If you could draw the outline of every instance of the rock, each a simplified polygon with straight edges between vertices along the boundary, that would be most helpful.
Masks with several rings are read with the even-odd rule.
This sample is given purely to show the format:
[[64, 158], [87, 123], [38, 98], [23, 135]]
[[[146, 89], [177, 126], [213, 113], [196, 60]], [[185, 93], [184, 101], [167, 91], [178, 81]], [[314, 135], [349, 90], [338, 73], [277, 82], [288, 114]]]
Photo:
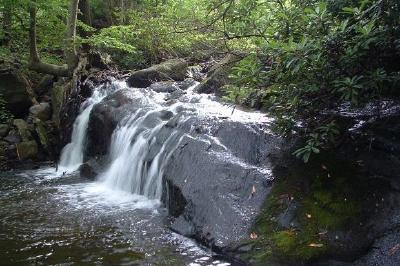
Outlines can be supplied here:
[[52, 154], [52, 152], [50, 148], [50, 144], [48, 136], [45, 125], [42, 120], [38, 119], [35, 119], [34, 124], [36, 133], [39, 138], [40, 142], [41, 145], [46, 152], [50, 155]]
[[35, 118], [37, 118], [43, 121], [46, 121], [50, 119], [51, 115], [51, 108], [49, 103], [46, 103], [44, 102], [37, 105], [32, 106], [29, 110], [31, 115]]
[[179, 82], [177, 82], [177, 86], [182, 90], [186, 90], [195, 85], [199, 83], [195, 82], [197, 81], [191, 78], [188, 78], [183, 81]]
[[28, 125], [24, 120], [20, 119], [15, 119], [13, 123], [15, 127], [16, 126], [17, 127], [19, 135], [21, 136], [22, 141], [24, 141], [24, 142], [32, 140], [32, 136]]
[[112, 62], [111, 57], [109, 54], [105, 53], [95, 52], [91, 52], [89, 55], [89, 64], [93, 67], [100, 69], [107, 69], [111, 68], [109, 66]]
[[35, 92], [36, 94], [41, 95], [46, 93], [49, 92], [52, 87], [54, 83], [54, 76], [50, 75], [45, 75], [45, 77], [44, 75], [37, 86], [36, 85]]
[[92, 180], [98, 175], [94, 170], [88, 163], [84, 163], [79, 167], [80, 177]]
[[15, 144], [21, 142], [22, 140], [20, 136], [16, 130], [10, 130], [10, 131], [7, 137], [6, 137], [3, 139], [10, 143]]
[[2, 141], [0, 141], [0, 156], [1, 156], [5, 157], [7, 154], [8, 146], [8, 142]]
[[200, 84], [197, 88], [198, 93], [214, 93], [221, 94], [219, 91], [220, 88], [229, 83], [229, 76], [231, 68], [240, 60], [240, 57], [230, 54], [229, 54], [220, 62], [213, 66], [207, 75], [207, 78], [203, 81]]
[[23, 118], [29, 114], [29, 108], [32, 104], [30, 96], [28, 92], [27, 84], [21, 79], [18, 73], [9, 72], [11, 73], [4, 73], [0, 74], [0, 94], [2, 94], [4, 99], [6, 103], [6, 108], [17, 118]]
[[151, 83], [150, 89], [156, 92], [167, 93], [171, 93], [179, 89], [179, 87], [173, 82], [157, 82], [152, 84]]
[[34, 141], [23, 141], [25, 142], [18, 143], [16, 146], [18, 157], [21, 160], [31, 159], [35, 159], [37, 157], [38, 153], [38, 147], [36, 142]]
[[131, 75], [128, 79], [127, 82], [129, 86], [139, 88], [144, 88], [149, 87], [152, 83], [160, 81], [169, 81], [173, 80], [178, 81], [183, 81], [185, 78], [188, 65], [186, 61], [181, 59], [171, 59], [160, 64], [152, 66], [152, 67], [134, 72]]
[[51, 90], [51, 99], [53, 110], [52, 119], [58, 128], [60, 125], [60, 113], [62, 106], [64, 102], [65, 92], [67, 88], [68, 85], [67, 85], [60, 83], [55, 83]]
[[6, 137], [8, 134], [10, 130], [10, 126], [7, 124], [0, 124], [0, 137]]

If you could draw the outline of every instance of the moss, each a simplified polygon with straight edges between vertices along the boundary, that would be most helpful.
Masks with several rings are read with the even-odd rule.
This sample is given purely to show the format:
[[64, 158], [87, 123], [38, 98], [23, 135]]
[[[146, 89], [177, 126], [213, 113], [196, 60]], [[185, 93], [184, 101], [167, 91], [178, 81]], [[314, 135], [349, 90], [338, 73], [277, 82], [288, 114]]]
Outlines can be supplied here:
[[[300, 167], [293, 167], [276, 181], [260, 215], [256, 223], [255, 230], [259, 236], [256, 242], [257, 247], [251, 256], [255, 260], [257, 265], [279, 261], [278, 264], [299, 264], [317, 259], [328, 253], [330, 248], [327, 237], [329, 230], [341, 230], [350, 224], [358, 221], [361, 216], [361, 206], [367, 190], [360, 179], [351, 165], [331, 164], [327, 167], [320, 162], [315, 165], [304, 165]], [[292, 228], [283, 228], [279, 223], [277, 217], [288, 210], [289, 205], [294, 202], [298, 205], [295, 215], [297, 226]]]

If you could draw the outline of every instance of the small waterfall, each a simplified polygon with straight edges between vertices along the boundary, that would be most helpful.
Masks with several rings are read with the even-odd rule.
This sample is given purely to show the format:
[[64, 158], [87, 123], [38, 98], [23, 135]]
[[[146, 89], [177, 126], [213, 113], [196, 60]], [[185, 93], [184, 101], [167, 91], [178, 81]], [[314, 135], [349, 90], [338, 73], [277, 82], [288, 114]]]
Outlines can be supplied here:
[[122, 87], [124, 85], [120, 82], [113, 82], [110, 84], [102, 85], [94, 89], [93, 95], [84, 102], [81, 107], [81, 112], [74, 122], [72, 135], [71, 136], [71, 142], [64, 147], [61, 154], [58, 171], [60, 173], [76, 171], [83, 162], [84, 150], [85, 145], [90, 114], [95, 104], [99, 103], [100, 101], [112, 92]]
[[158, 141], [162, 136], [163, 130], [167, 122], [162, 119], [163, 114], [163, 110], [149, 111], [145, 111], [140, 109], [129, 117], [122, 121], [113, 134], [111, 143], [110, 156], [111, 164], [105, 172], [100, 177], [106, 186], [118, 190], [145, 196], [150, 199], [160, 199], [162, 192], [162, 177], [167, 161], [180, 142], [180, 134], [176, 131], [172, 131], [166, 139]]

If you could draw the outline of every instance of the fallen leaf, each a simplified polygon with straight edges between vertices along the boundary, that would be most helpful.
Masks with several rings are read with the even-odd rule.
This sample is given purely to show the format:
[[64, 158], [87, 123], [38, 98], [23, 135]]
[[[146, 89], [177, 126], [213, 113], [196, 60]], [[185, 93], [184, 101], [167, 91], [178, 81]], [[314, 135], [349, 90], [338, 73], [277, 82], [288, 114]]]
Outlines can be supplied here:
[[400, 249], [400, 244], [396, 244], [395, 246], [391, 248], [389, 252], [389, 256], [392, 256], [397, 253]]
[[327, 171], [328, 169], [325, 165], [321, 165], [321, 167], [322, 169]]
[[254, 232], [250, 234], [250, 238], [253, 239], [257, 239], [258, 237], [258, 235]]
[[306, 217], [310, 219], [312, 217], [310, 213], [309, 215], [307, 212]]
[[324, 246], [323, 244], [313, 243], [311, 243], [307, 246], [312, 247], [320, 248]]

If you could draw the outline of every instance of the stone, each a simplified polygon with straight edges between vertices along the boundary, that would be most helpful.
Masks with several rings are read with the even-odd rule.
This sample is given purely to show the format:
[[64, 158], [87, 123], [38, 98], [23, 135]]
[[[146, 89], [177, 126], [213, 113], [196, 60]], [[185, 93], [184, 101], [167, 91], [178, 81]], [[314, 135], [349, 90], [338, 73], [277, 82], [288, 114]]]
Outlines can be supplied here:
[[64, 95], [67, 88], [67, 85], [60, 83], [55, 83], [51, 90], [51, 99], [53, 110], [52, 115], [52, 119], [54, 123], [55, 123], [57, 127], [60, 127], [60, 114], [62, 106], [64, 102]]
[[14, 119], [13, 124], [17, 127], [19, 135], [21, 136], [22, 141], [28, 141], [32, 140], [32, 136], [30, 131], [29, 126], [24, 120], [20, 119]]
[[23, 141], [25, 142], [18, 143], [16, 146], [18, 157], [20, 160], [35, 159], [37, 159], [36, 158], [38, 154], [38, 146], [36, 142], [34, 141]]
[[80, 177], [92, 180], [94, 180], [97, 175], [98, 175], [93, 168], [88, 164], [90, 163], [84, 163], [79, 167]]
[[39, 95], [45, 94], [46, 92], [50, 91], [50, 90], [54, 83], [54, 76], [52, 75], [46, 75], [42, 77], [42, 78], [38, 84], [35, 88], [35, 93]]
[[36, 133], [39, 138], [41, 146], [46, 150], [48, 154], [51, 154], [50, 147], [49, 139], [48, 136], [45, 125], [42, 120], [38, 119], [35, 119], [34, 124]]
[[9, 73], [4, 73], [0, 74], [0, 94], [2, 94], [4, 99], [6, 103], [6, 108], [17, 118], [23, 118], [29, 114], [29, 108], [32, 104], [30, 96], [28, 92], [27, 84], [21, 79], [18, 73], [11, 72]]
[[132, 87], [140, 88], [144, 88], [149, 87], [152, 83], [160, 81], [169, 81], [173, 80], [178, 81], [183, 81], [185, 78], [188, 66], [187, 62], [182, 59], [171, 59], [164, 62], [146, 69], [141, 70], [133, 72], [127, 81], [128, 85]]
[[14, 144], [18, 143], [22, 141], [20, 136], [16, 130], [12, 129], [11, 131], [10, 129], [8, 136], [4, 138], [4, 140], [12, 144]]
[[154, 91], [160, 93], [171, 93], [179, 89], [179, 87], [173, 82], [158, 82], [151, 84], [151, 86], [149, 88]]
[[195, 89], [200, 93], [210, 93], [223, 94], [218, 90], [223, 86], [228, 84], [230, 80], [229, 78], [230, 70], [236, 63], [240, 61], [240, 57], [230, 54], [222, 60], [211, 68], [207, 75], [207, 78], [201, 82], [199, 86]]
[[10, 126], [7, 124], [0, 124], [0, 137], [6, 137], [8, 134], [10, 130]]
[[37, 118], [43, 121], [46, 121], [50, 119], [51, 117], [51, 108], [49, 103], [44, 102], [39, 104], [38, 104], [31, 107], [30, 108], [29, 110], [31, 115], [35, 118]]

